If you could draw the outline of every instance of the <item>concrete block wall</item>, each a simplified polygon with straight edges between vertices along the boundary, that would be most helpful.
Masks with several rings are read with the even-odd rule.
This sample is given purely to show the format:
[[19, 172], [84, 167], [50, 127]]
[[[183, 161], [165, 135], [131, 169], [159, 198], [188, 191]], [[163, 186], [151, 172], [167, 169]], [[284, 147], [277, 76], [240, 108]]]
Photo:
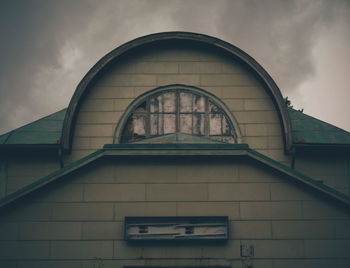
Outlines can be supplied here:
[[67, 162], [73, 161], [101, 147], [107, 143], [113, 143], [114, 130], [126, 107], [141, 94], [157, 87], [172, 84], [184, 84], [199, 87], [213, 94], [219, 98], [226, 104], [238, 123], [238, 127], [243, 136], [243, 142], [248, 144], [253, 148], [279, 161], [289, 164], [291, 160], [283, 153], [283, 141], [279, 118], [270, 97], [257, 79], [243, 66], [235, 60], [217, 52], [203, 48], [194, 48], [178, 45], [174, 47], [170, 46], [133, 52], [131, 56], [119, 61], [104, 74], [89, 91], [82, 104], [78, 117], [74, 133], [73, 148], [72, 154], [66, 158]]
[[[163, 158], [125, 158], [101, 159], [80, 170], [73, 173], [60, 182], [46, 188], [0, 212], [0, 267], [122, 267], [128, 265], [189, 266], [226, 265], [243, 268], [247, 262], [240, 257], [240, 245], [245, 244], [254, 245], [255, 255], [252, 261], [254, 267], [346, 267], [350, 262], [350, 211], [330, 201], [307, 191], [303, 187], [295, 185], [279, 173], [247, 160], [234, 158], [185, 158], [177, 159]], [[211, 244], [184, 244], [180, 246], [168, 244], [148, 244], [138, 245], [126, 243], [123, 238], [123, 221], [125, 216], [230, 216], [230, 238], [227, 243]]]

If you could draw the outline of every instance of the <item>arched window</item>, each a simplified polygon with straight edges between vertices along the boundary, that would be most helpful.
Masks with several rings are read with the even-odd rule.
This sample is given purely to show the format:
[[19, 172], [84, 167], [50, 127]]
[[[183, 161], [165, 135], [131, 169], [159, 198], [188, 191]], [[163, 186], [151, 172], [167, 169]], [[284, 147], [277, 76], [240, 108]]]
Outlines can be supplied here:
[[[182, 86], [167, 88], [145, 97], [135, 105], [128, 115], [121, 132], [120, 143], [140, 142], [148, 138], [151, 144], [153, 139], [155, 142], [162, 143], [161, 139], [156, 137], [172, 135], [173, 139], [188, 137], [202, 137], [204, 140], [209, 139], [217, 142], [232, 143], [236, 143], [236, 137], [233, 125], [223, 108], [218, 105], [215, 101], [205, 94], [201, 94], [198, 90], [194, 91]], [[164, 144], [167, 141], [163, 140]]]

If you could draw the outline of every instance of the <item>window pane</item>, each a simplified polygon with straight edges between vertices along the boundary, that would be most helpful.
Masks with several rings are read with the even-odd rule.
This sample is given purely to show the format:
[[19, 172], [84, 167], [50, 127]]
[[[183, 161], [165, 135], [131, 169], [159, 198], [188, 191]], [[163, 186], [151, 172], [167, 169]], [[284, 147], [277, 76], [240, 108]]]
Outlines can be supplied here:
[[129, 142], [131, 140], [133, 133], [133, 122], [132, 117], [133, 116], [129, 117], [125, 126], [122, 136], [122, 142]]
[[136, 135], [145, 135], [146, 133], [146, 119], [144, 115], [134, 114], [133, 117], [133, 134]]
[[163, 129], [164, 125], [164, 114], [158, 114], [158, 135], [163, 135], [164, 133]]
[[211, 102], [209, 102], [209, 112], [212, 113], [219, 113], [221, 112], [220, 108]]
[[222, 125], [223, 135], [232, 135], [232, 130], [230, 125], [226, 117], [227, 116], [223, 116], [222, 121]]
[[173, 92], [168, 92], [162, 95], [163, 99], [163, 112], [175, 112], [176, 105], [175, 104], [175, 93]]
[[192, 134], [192, 114], [180, 114], [180, 133], [183, 133]]
[[193, 134], [198, 135], [205, 135], [204, 127], [205, 123], [205, 115], [203, 114], [194, 114], [193, 117]]
[[164, 119], [164, 123], [163, 121], [164, 127], [164, 134], [176, 133], [175, 132], [176, 129], [175, 114], [165, 114], [163, 115]]
[[192, 112], [192, 94], [189, 93], [185, 93], [181, 92], [180, 95], [180, 112]]
[[150, 115], [150, 135], [158, 135], [160, 133], [159, 128], [159, 115], [157, 114], [154, 114]]
[[205, 98], [201, 96], [197, 95], [193, 95], [193, 104], [194, 108], [193, 111], [196, 112], [205, 112]]
[[164, 111], [163, 104], [163, 95], [161, 95], [156, 98], [158, 102], [158, 112], [162, 112]]
[[220, 135], [222, 134], [221, 127], [221, 114], [210, 114], [209, 117], [209, 134], [212, 135]]
[[159, 110], [159, 103], [160, 103], [158, 98], [151, 98], [150, 101], [150, 111], [151, 113], [158, 112]]

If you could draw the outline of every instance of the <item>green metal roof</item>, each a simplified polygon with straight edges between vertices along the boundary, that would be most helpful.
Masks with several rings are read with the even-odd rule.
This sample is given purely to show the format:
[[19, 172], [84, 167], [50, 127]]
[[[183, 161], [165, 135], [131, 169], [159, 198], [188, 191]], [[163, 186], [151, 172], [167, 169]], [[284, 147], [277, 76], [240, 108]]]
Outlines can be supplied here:
[[292, 130], [292, 136], [293, 144], [326, 144], [333, 145], [346, 144], [350, 144], [350, 132], [346, 131], [335, 126], [312, 117], [305, 114], [303, 112], [288, 108], [288, 112], [291, 120]]
[[[302, 112], [289, 108], [287, 109], [291, 120], [293, 144], [325, 144], [329, 145], [350, 144], [350, 133], [344, 130], [322, 121], [307, 115]], [[0, 145], [37, 145], [41, 144], [48, 145], [56, 145], [61, 143], [61, 138], [63, 122], [67, 109], [62, 110], [57, 112], [0, 136]]]
[[67, 110], [66, 108], [62, 110], [40, 119], [16, 129], [9, 132], [0, 136], [0, 145], [32, 145], [36, 144], [45, 145], [52, 145], [61, 143], [61, 137], [63, 122]]

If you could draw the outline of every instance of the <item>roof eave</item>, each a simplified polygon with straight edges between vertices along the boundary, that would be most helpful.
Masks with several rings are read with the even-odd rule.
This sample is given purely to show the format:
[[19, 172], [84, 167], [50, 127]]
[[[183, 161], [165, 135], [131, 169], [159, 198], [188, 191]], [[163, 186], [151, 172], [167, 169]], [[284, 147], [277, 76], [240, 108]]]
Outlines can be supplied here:
[[33, 154], [49, 152], [56, 152], [62, 149], [62, 145], [60, 144], [0, 144], [0, 155], [4, 155], [20, 153], [28, 153]]
[[298, 182], [321, 193], [326, 196], [343, 204], [350, 209], [350, 197], [309, 177], [258, 152], [250, 148], [245, 144], [234, 144], [226, 148], [213, 144], [184, 144], [180, 147], [178, 144], [172, 145], [165, 145], [161, 146], [157, 145], [142, 144], [142, 146], [134, 144], [133, 146], [127, 145], [115, 145], [105, 145], [104, 149], [99, 150], [72, 163], [50, 174], [27, 186], [7, 196], [0, 200], [0, 208], [5, 206], [27, 195], [52, 182], [57, 180], [70, 173], [104, 156], [180, 156], [208, 156], [212, 157], [221, 156], [241, 156], [248, 157], [284, 174]]
[[346, 152], [350, 151], [350, 144], [346, 143], [320, 143], [293, 143], [293, 148], [297, 151], [316, 151], [320, 152], [327, 153], [331, 151], [336, 152]]

